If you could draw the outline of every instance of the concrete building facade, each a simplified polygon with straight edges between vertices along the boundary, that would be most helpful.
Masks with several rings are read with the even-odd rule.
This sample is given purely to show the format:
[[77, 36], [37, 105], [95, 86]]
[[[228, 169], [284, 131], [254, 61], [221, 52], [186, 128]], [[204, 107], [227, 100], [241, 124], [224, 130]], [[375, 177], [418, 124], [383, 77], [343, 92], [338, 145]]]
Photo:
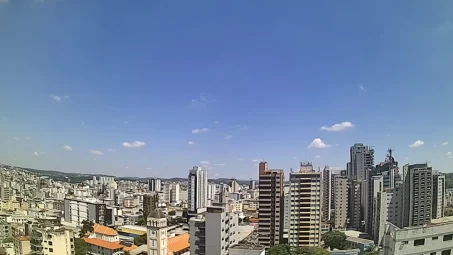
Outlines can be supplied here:
[[441, 218], [445, 216], [445, 206], [446, 202], [445, 197], [446, 189], [445, 176], [443, 175], [438, 175], [438, 174], [433, 176], [433, 195], [432, 214], [432, 218]]
[[433, 183], [432, 168], [426, 164], [416, 164], [410, 165], [408, 164], [403, 167], [403, 202], [403, 220], [402, 227], [406, 227], [424, 225], [430, 223], [432, 216], [433, 192]]
[[195, 166], [189, 171], [188, 182], [188, 204], [189, 214], [197, 214], [201, 212], [205, 211], [208, 204], [207, 196], [208, 194], [207, 190], [208, 184], [208, 179], [207, 172], [201, 169], [201, 167]]
[[69, 222], [76, 224], [77, 226], [81, 226], [83, 220], [92, 221], [102, 225], [106, 225], [105, 219], [106, 211], [106, 204], [93, 200], [81, 200], [74, 198], [70, 198], [66, 197], [64, 201], [64, 221]]
[[334, 193], [333, 194], [334, 206], [335, 210], [333, 216], [333, 229], [347, 229], [348, 212], [349, 190], [349, 185], [348, 176], [344, 175], [334, 175], [333, 178]]
[[374, 166], [374, 149], [371, 148], [361, 143], [358, 143], [353, 145], [350, 149], [350, 161], [348, 165], [347, 164], [348, 170], [347, 168], [348, 174], [350, 179], [361, 180], [367, 180], [366, 175], [368, 169], [372, 169]]
[[319, 246], [321, 241], [321, 226], [322, 206], [321, 202], [322, 192], [322, 184], [321, 186], [322, 177], [320, 172], [314, 172], [311, 163], [303, 163], [300, 172], [290, 173], [290, 194], [291, 200], [290, 225], [288, 239], [288, 244], [292, 246]]
[[282, 170], [268, 169], [268, 165], [266, 161], [259, 164], [259, 201], [258, 216], [259, 220], [258, 227], [258, 242], [265, 247], [270, 247], [279, 244], [281, 238], [283, 233], [283, 217], [284, 195], [284, 171]]

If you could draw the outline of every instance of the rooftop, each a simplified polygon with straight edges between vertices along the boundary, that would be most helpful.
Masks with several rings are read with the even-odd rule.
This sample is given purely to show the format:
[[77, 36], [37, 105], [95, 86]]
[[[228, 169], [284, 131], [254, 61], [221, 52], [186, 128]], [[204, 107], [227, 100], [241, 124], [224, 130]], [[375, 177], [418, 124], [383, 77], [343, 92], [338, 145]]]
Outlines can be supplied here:
[[116, 231], [113, 229], [99, 224], [95, 223], [93, 229], [94, 227], [94, 232], [100, 234], [111, 236], [115, 236], [118, 235], [117, 231]]
[[20, 241], [29, 241], [30, 240], [30, 236], [18, 236], [14, 237], [14, 238]]
[[110, 250], [121, 249], [124, 247], [120, 244], [116, 242], [111, 242], [105, 241], [101, 239], [95, 238], [86, 238], [86, 237], [82, 239], [84, 239], [86, 243], [97, 246], [105, 248]]
[[168, 239], [168, 244], [167, 246], [168, 250], [173, 252], [176, 253], [190, 247], [190, 241], [189, 243], [190, 234], [188, 233], [187, 233], [177, 236]]

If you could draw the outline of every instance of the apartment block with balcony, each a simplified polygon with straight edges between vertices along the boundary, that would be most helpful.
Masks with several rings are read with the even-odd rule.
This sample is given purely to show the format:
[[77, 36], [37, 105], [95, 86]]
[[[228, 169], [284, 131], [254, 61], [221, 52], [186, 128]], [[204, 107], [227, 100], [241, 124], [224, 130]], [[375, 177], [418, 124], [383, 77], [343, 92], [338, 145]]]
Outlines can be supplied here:
[[74, 231], [71, 229], [59, 226], [33, 226], [30, 238], [31, 254], [38, 255], [52, 255], [56, 254], [61, 255], [73, 255], [75, 251], [74, 248]]

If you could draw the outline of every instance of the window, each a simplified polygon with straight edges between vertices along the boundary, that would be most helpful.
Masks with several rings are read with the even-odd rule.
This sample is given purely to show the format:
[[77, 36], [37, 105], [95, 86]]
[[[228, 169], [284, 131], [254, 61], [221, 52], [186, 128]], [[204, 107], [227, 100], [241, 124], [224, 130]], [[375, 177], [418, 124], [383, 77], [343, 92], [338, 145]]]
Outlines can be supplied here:
[[53, 252], [53, 248], [49, 248], [49, 252]]
[[432, 237], [432, 240], [437, 240], [438, 239], [437, 235], [436, 237]]
[[432, 253], [429, 254], [431, 255], [436, 255], [436, 252], [432, 252]]
[[420, 246], [425, 244], [425, 239], [416, 239], [418, 240], [414, 240], [414, 246]]
[[443, 241], [448, 241], [453, 240], [453, 234], [447, 234], [449, 235], [444, 235], [443, 237]]
[[451, 250], [449, 249], [447, 250], [445, 250], [441, 252], [441, 255], [451, 255]]

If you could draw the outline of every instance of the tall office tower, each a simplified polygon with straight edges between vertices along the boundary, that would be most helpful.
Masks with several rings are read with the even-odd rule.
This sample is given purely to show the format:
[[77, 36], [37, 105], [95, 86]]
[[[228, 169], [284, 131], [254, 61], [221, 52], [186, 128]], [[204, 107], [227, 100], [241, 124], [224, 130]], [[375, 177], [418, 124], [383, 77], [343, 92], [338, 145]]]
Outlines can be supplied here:
[[364, 180], [349, 180], [349, 190], [348, 194], [349, 198], [348, 208], [349, 212], [348, 214], [349, 222], [349, 227], [358, 230], [363, 230], [364, 224], [364, 214], [362, 204], [363, 197], [366, 195], [365, 192], [366, 189]]
[[333, 184], [334, 190], [333, 194], [334, 208], [335, 208], [333, 216], [334, 217], [333, 224], [333, 228], [342, 230], [346, 229], [347, 225], [348, 213], [348, 200], [349, 184], [348, 177], [345, 171], [343, 171], [342, 174], [333, 176]]
[[358, 143], [350, 148], [350, 161], [348, 165], [348, 171], [350, 179], [363, 180], [367, 179], [366, 173], [367, 175], [367, 169], [372, 169], [374, 166], [374, 149], [368, 147], [360, 143]]
[[188, 189], [188, 201], [189, 209], [188, 213], [192, 215], [200, 213], [205, 211], [207, 206], [207, 195], [208, 179], [207, 172], [201, 169], [201, 167], [195, 166], [189, 172], [188, 178], [189, 182]]
[[366, 206], [363, 211], [364, 212], [365, 228], [365, 232], [372, 236], [373, 236], [373, 227], [375, 216], [376, 205], [378, 193], [383, 191], [383, 181], [384, 179], [382, 175], [377, 175], [373, 176], [370, 176], [365, 184], [367, 190], [366, 197], [367, 201], [365, 202]]
[[164, 213], [158, 209], [153, 209], [150, 213], [147, 218], [147, 246], [148, 254], [161, 255], [167, 255], [167, 245], [168, 241], [167, 232], [167, 221], [166, 217]]
[[445, 208], [445, 191], [446, 193], [445, 184], [445, 177], [446, 176], [437, 174], [433, 176], [433, 197], [432, 214], [432, 218], [441, 218], [445, 216], [444, 212]]
[[407, 227], [424, 225], [430, 223], [432, 215], [433, 186], [432, 167], [428, 167], [427, 163], [423, 164], [415, 164], [411, 165], [407, 164], [403, 167], [403, 180], [404, 184], [403, 195], [403, 227]]
[[149, 178], [148, 181], [149, 191], [154, 192], [160, 192], [162, 191], [161, 180], [157, 178]]
[[321, 172], [314, 172], [311, 163], [302, 163], [300, 171], [295, 173], [290, 173], [290, 192], [291, 202], [290, 225], [288, 240], [288, 244], [292, 246], [319, 246], [321, 239], [321, 199], [322, 195], [321, 180]]
[[398, 171], [398, 162], [394, 160], [393, 155], [392, 156], [393, 150], [392, 149], [388, 149], [388, 153], [386, 158], [384, 162], [382, 162], [373, 169], [372, 174], [373, 175], [382, 175], [383, 177], [383, 188], [394, 188], [397, 179], [399, 179], [395, 177], [399, 176]]
[[231, 190], [230, 188], [231, 192], [231, 193], [235, 193], [239, 192], [240, 188], [240, 186], [238, 182], [234, 179], [232, 179], [230, 184]]
[[150, 194], [145, 194], [143, 197], [143, 214], [145, 218], [149, 216], [148, 215], [158, 207], [159, 199], [159, 194], [155, 192], [154, 192]]
[[332, 176], [331, 171], [330, 171], [328, 166], [327, 166], [323, 169], [322, 176], [322, 189], [323, 193], [322, 204], [322, 219], [325, 221], [329, 221], [330, 219], [332, 200], [332, 193], [331, 195], [332, 187]]
[[258, 240], [260, 244], [269, 247], [279, 244], [282, 233], [283, 223], [283, 206], [282, 206], [284, 198], [284, 170], [278, 170], [268, 169], [268, 165], [266, 161], [259, 164], [259, 201], [258, 216], [259, 220], [258, 227]]
[[256, 184], [255, 180], [250, 180], [249, 187], [249, 189], [254, 190], [256, 185]]
[[382, 239], [386, 230], [386, 223], [389, 222], [399, 227], [402, 225], [403, 215], [402, 205], [403, 203], [403, 187], [400, 185], [398, 185], [393, 188], [388, 188], [378, 193], [376, 201], [376, 207], [374, 216], [373, 233], [373, 237], [376, 245], [381, 245]]
[[238, 215], [234, 213], [230, 213], [228, 208], [222, 207], [208, 207], [205, 216], [199, 215], [190, 219], [189, 223], [190, 235], [190, 254], [203, 255], [228, 255], [229, 247], [239, 243]]

